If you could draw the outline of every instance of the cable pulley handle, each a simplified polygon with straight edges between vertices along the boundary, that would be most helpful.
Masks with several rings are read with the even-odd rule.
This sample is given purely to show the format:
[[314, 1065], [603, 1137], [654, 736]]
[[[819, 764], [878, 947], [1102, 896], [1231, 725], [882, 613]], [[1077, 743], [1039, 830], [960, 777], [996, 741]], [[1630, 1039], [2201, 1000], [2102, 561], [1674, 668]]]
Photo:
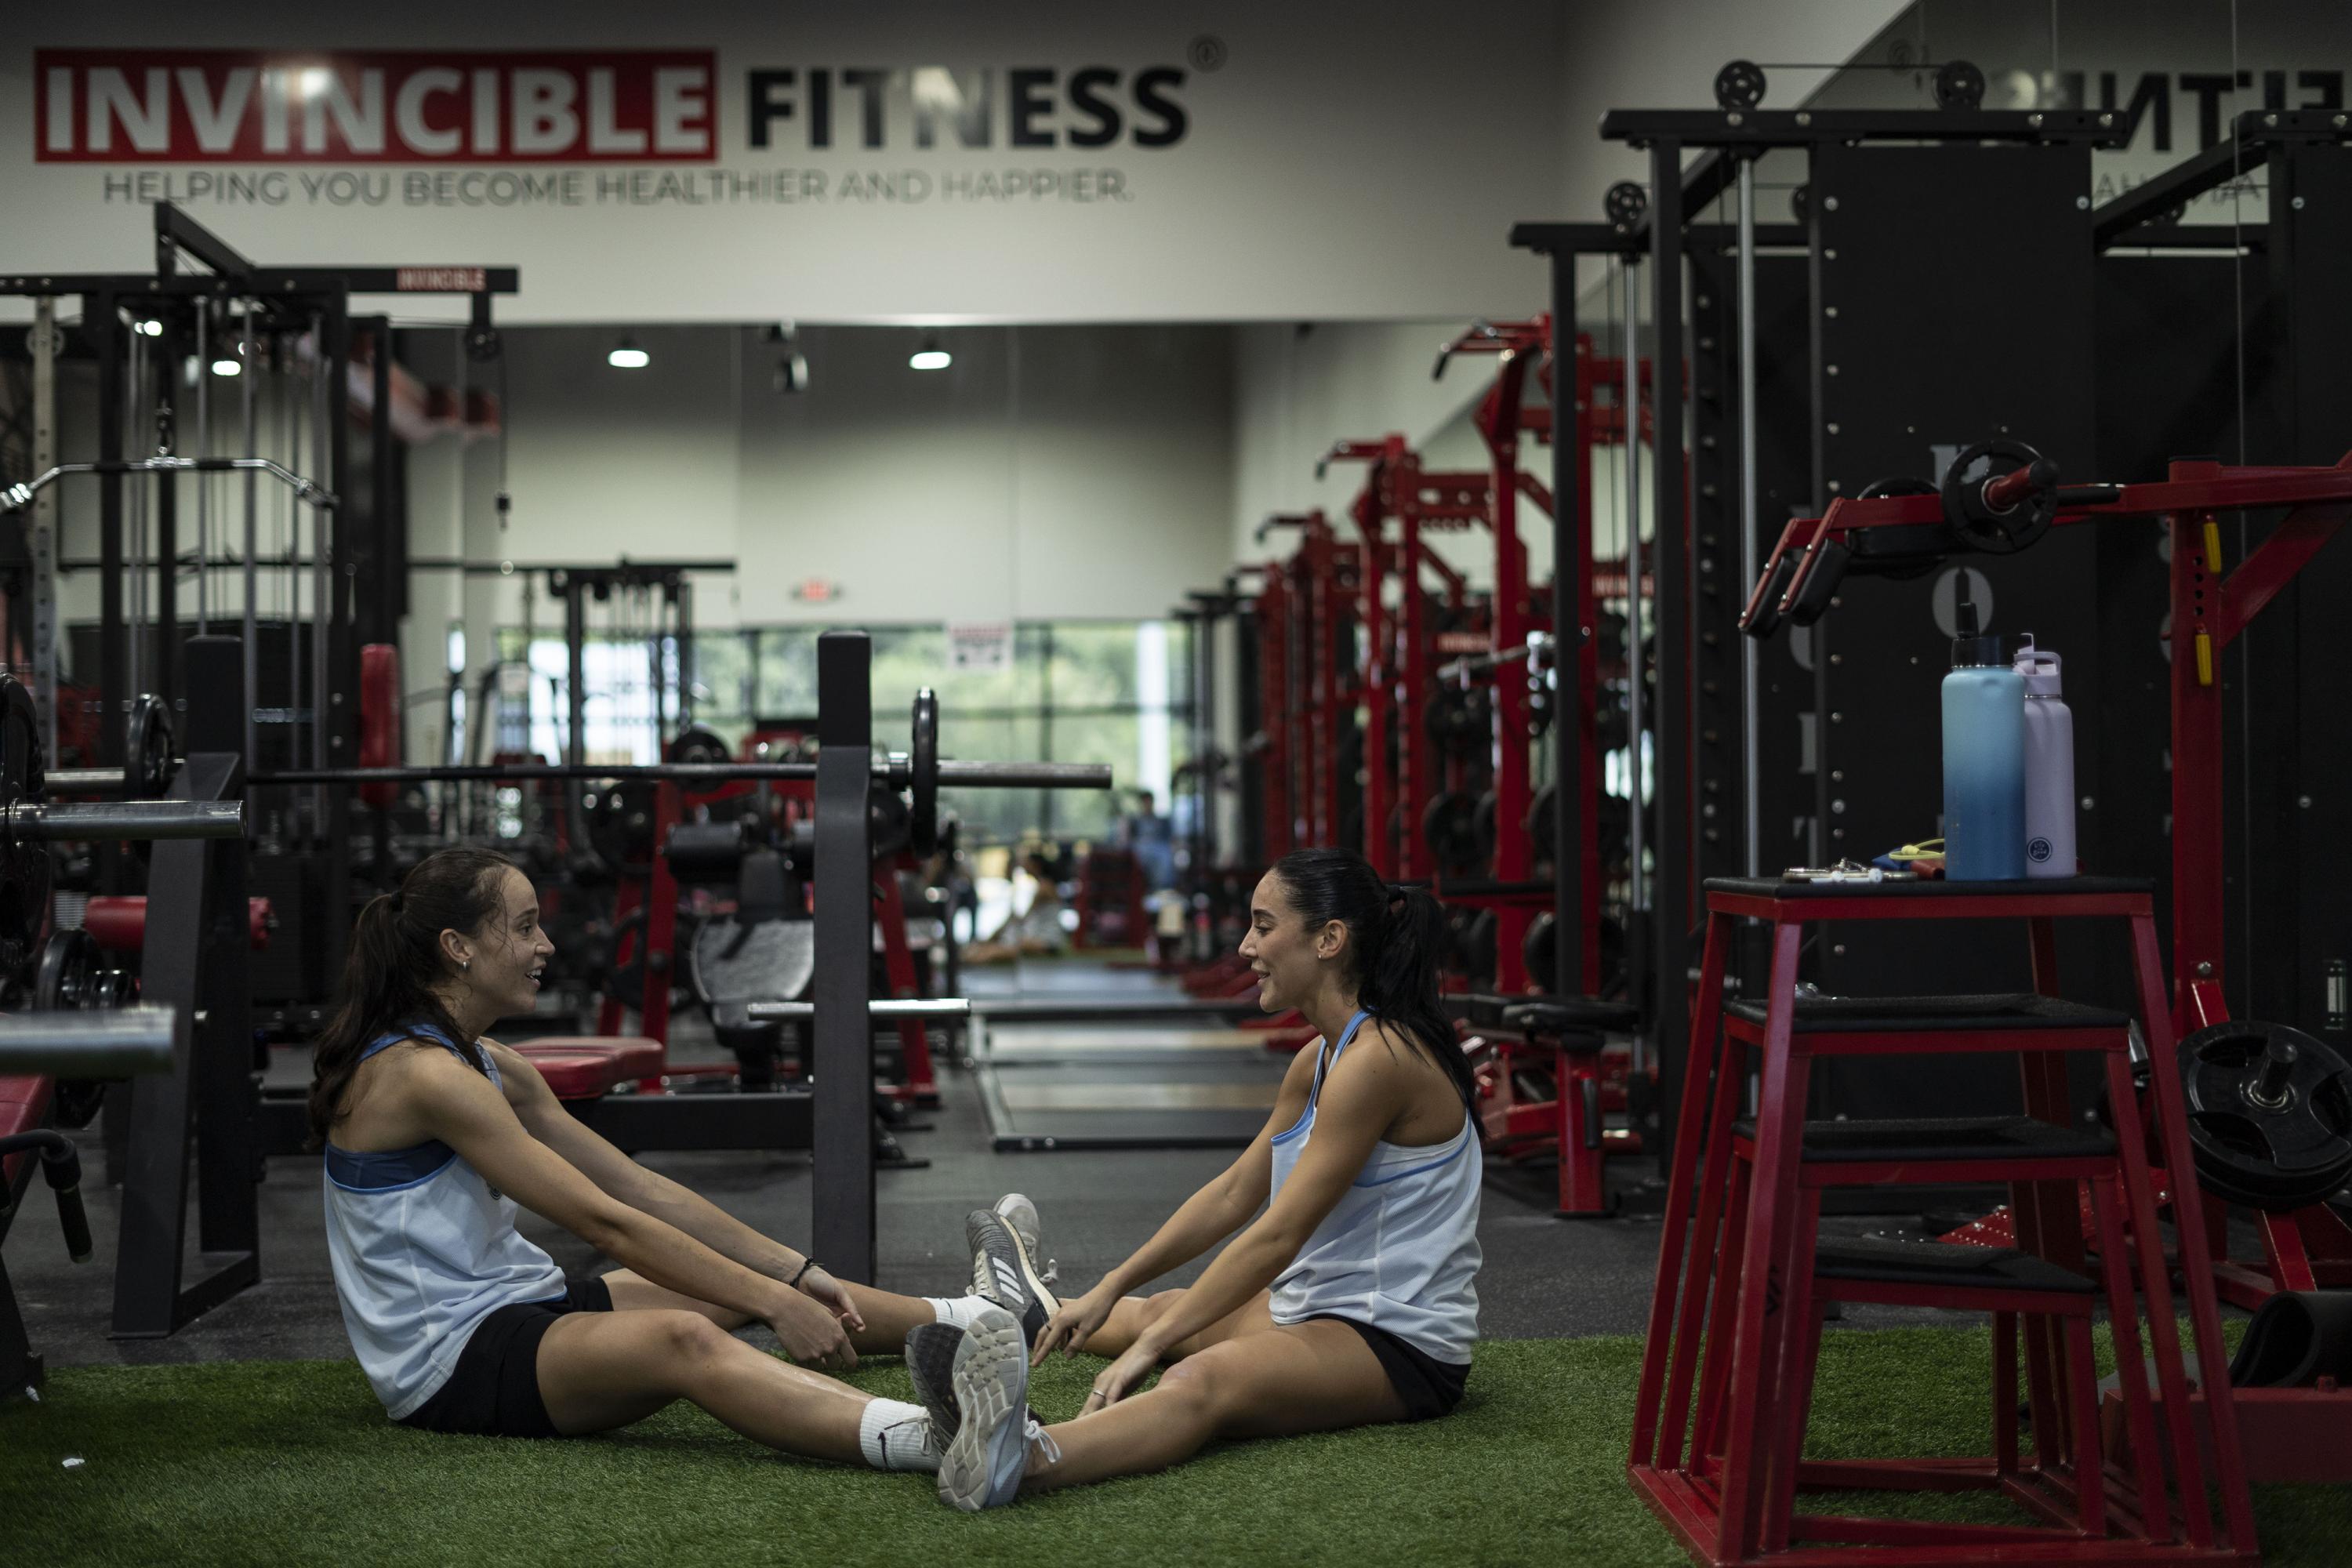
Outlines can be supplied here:
[[57, 1196], [60, 1219], [71, 1262], [88, 1262], [94, 1250], [91, 1233], [79, 1188], [80, 1167], [78, 1151], [69, 1138], [55, 1130], [40, 1130], [0, 1138], [0, 1159], [20, 1152], [38, 1151], [45, 1176]]

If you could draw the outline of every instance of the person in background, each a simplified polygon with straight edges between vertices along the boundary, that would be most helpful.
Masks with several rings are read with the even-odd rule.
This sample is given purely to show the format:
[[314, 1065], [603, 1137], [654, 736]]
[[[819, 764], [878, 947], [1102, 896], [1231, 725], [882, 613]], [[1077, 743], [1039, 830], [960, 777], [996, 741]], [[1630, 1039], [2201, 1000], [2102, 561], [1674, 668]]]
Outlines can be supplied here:
[[1146, 890], [1154, 892], [1175, 887], [1177, 877], [1173, 828], [1171, 820], [1156, 812], [1156, 795], [1150, 790], [1139, 789], [1134, 792], [1134, 810], [1122, 819], [1120, 837], [1146, 874]]

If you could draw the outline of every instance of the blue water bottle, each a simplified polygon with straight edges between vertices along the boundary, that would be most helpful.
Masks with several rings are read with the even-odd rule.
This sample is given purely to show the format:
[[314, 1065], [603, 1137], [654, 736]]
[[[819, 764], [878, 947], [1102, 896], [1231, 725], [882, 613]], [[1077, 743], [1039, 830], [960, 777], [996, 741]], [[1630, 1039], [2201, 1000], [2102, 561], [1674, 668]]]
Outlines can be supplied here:
[[2022, 879], [2026, 875], [2025, 681], [2002, 657], [1998, 636], [1979, 634], [1976, 605], [1967, 595], [1964, 573], [1949, 672], [1941, 688], [1944, 791], [1945, 876], [1951, 880]]

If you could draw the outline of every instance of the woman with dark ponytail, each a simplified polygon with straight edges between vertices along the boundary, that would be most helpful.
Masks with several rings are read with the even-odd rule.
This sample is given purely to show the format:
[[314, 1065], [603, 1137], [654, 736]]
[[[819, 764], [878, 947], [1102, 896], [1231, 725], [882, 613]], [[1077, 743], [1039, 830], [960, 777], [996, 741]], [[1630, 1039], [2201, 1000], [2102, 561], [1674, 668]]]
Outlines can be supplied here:
[[[974, 1293], [959, 1299], [910, 1299], [835, 1279], [813, 1259], [753, 1230], [679, 1184], [638, 1165], [564, 1109], [526, 1057], [480, 1036], [500, 1017], [531, 1013], [551, 945], [530, 879], [502, 856], [454, 848], [431, 855], [358, 918], [339, 1007], [318, 1044], [309, 1110], [325, 1153], [327, 1232], [334, 1278], [354, 1352], [390, 1416], [414, 1428], [481, 1435], [552, 1436], [619, 1427], [687, 1398], [745, 1436], [790, 1452], [898, 1469], [936, 1470], [949, 1439], [920, 1405], [872, 1397], [804, 1367], [853, 1367], [860, 1352], [897, 1352], [918, 1328], [985, 1321], [1038, 1331], [1056, 1304], [1035, 1278], [1036, 1210], [1017, 1194], [968, 1217], [967, 1235], [977, 1251]], [[570, 1279], [514, 1226], [519, 1205], [571, 1231], [624, 1266], [599, 1278]], [[796, 1366], [755, 1348], [730, 1331], [758, 1321], [771, 1328]]]
[[[1319, 848], [1287, 855], [1259, 882], [1242, 952], [1259, 978], [1259, 1006], [1270, 1014], [1297, 1009], [1323, 1037], [1292, 1063], [1267, 1125], [1230, 1169], [1194, 1194], [1128, 1260], [1050, 1317], [1030, 1363], [1055, 1348], [1109, 1356], [1078, 1419], [1041, 1431], [1022, 1420], [1021, 1345], [973, 1328], [955, 1359], [951, 1389], [913, 1367], [927, 1404], [989, 1430], [960, 1437], [939, 1476], [941, 1497], [968, 1510], [1006, 1503], [1020, 1493], [1165, 1468], [1214, 1439], [1276, 1436], [1444, 1415], [1460, 1400], [1475, 1337], [1481, 1156], [1472, 1076], [1439, 1001], [1436, 958], [1444, 915], [1428, 891], [1383, 882], [1359, 854]], [[1230, 1238], [1194, 1286], [1144, 1297], [1127, 1294]], [[1156, 1386], [1133, 1392], [1158, 1368]]]

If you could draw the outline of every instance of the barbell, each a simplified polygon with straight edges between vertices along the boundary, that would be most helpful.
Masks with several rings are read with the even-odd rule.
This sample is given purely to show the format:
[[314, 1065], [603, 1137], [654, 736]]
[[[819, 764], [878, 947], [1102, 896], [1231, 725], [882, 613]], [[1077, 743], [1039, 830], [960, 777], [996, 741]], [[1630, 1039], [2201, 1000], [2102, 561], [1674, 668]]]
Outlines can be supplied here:
[[47, 803], [41, 726], [31, 695], [14, 677], [0, 673], [0, 971], [15, 972], [24, 964], [49, 913], [50, 860], [46, 846], [54, 841], [119, 841], [241, 837], [245, 829], [240, 801], [180, 802], [149, 800], [73, 804]]
[[[939, 756], [940, 703], [930, 689], [922, 689], [913, 699], [910, 752], [873, 758], [874, 781], [890, 790], [909, 790], [908, 833], [913, 850], [927, 857], [937, 849], [940, 788], [1110, 788], [1115, 780], [1109, 764], [948, 760]], [[740, 780], [813, 781], [818, 773], [815, 760], [778, 762], [664, 763], [652, 764], [486, 764], [285, 770], [252, 775], [251, 785], [356, 785], [453, 782], [530, 783], [547, 782], [673, 783], [687, 785], [716, 785]]]

